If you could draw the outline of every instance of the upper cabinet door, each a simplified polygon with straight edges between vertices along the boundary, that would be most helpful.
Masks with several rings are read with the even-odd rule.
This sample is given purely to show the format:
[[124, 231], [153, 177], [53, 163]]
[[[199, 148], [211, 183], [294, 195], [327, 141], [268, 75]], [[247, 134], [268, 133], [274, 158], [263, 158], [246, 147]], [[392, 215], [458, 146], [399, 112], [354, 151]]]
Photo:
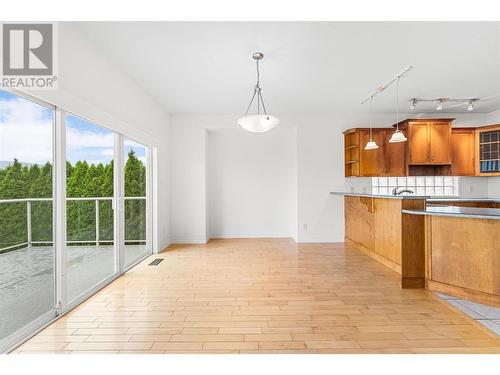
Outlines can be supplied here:
[[[381, 167], [380, 148], [375, 150], [365, 150], [364, 148], [366, 144], [370, 138], [370, 134], [368, 130], [361, 130], [360, 133], [360, 176], [380, 176], [381, 172]], [[378, 131], [373, 131], [373, 139], [380, 147], [380, 135]]]
[[[406, 145], [404, 142], [396, 143], [390, 143], [389, 140], [393, 132], [393, 129], [385, 129], [380, 131], [379, 132], [381, 141], [380, 145], [381, 149], [381, 170], [383, 176], [406, 176]], [[406, 131], [402, 130], [406, 134]]]
[[471, 176], [475, 175], [475, 130], [470, 128], [453, 128], [451, 135], [451, 149], [452, 171], [452, 175], [459, 176]]
[[430, 155], [430, 164], [451, 164], [451, 124], [448, 122], [434, 122], [429, 124]]
[[408, 128], [408, 134], [409, 142], [408, 146], [409, 150], [409, 164], [429, 164], [430, 160], [429, 140], [428, 129], [428, 122], [410, 122]]

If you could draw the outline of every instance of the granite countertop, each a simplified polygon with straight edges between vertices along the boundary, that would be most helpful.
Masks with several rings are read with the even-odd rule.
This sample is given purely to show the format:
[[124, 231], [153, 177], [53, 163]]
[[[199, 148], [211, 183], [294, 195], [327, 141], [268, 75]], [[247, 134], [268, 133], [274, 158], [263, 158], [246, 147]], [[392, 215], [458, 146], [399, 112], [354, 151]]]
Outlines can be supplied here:
[[428, 196], [404, 195], [388, 195], [372, 194], [366, 193], [346, 192], [341, 192], [335, 191], [329, 193], [333, 195], [351, 196], [368, 197], [375, 198], [396, 199], [407, 199], [411, 200], [422, 199], [427, 199], [430, 197]]
[[463, 207], [456, 206], [427, 206], [426, 210], [415, 210], [403, 209], [402, 211], [403, 213], [419, 215], [443, 216], [460, 217], [468, 218], [487, 219], [491, 219], [500, 220], [500, 209], [492, 208]]

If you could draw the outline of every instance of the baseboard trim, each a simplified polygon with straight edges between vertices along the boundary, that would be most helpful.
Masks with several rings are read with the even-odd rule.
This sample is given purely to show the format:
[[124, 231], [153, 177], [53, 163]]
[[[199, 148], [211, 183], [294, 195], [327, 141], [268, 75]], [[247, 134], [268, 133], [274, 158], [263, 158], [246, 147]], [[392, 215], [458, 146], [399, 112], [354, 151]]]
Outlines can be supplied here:
[[316, 237], [308, 238], [306, 237], [300, 238], [300, 236], [296, 242], [299, 243], [341, 243], [345, 242], [343, 238], [320, 237]]
[[443, 283], [436, 281], [430, 280], [426, 280], [426, 288], [431, 291], [445, 294], [483, 304], [492, 305], [490, 306], [500, 307], [500, 296], [456, 286]]
[[180, 244], [205, 244], [208, 242], [207, 239], [176, 239], [172, 240], [169, 246], [171, 245]]

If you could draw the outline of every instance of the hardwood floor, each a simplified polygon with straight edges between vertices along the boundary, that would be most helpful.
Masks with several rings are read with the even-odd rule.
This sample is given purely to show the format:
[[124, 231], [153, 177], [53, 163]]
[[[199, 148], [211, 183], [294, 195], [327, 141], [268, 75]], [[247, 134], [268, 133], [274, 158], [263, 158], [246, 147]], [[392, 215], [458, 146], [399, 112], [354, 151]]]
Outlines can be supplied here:
[[[397, 274], [358, 251], [340, 244], [297, 244], [287, 239], [251, 239], [245, 240], [214, 240], [205, 245], [177, 245], [146, 260], [18, 348], [15, 353], [298, 353], [500, 353], [500, 337], [489, 332], [471, 319], [422, 289], [400, 289]], [[161, 257], [165, 260], [155, 267], [147, 265], [153, 257]]]

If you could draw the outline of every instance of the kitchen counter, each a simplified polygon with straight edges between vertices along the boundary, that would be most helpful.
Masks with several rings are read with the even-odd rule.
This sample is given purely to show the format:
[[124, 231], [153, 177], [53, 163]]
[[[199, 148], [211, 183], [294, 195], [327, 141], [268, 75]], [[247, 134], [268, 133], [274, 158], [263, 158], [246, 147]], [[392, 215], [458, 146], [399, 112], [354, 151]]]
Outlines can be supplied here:
[[402, 212], [406, 214], [420, 215], [439, 216], [447, 216], [468, 218], [487, 219], [500, 220], [500, 209], [496, 208], [483, 208], [471, 207], [449, 206], [428, 206], [424, 209], [403, 209]]
[[436, 197], [432, 198], [429, 198], [427, 201], [431, 203], [434, 202], [489, 202], [500, 203], [500, 198], [471, 198], [451, 197]]
[[329, 193], [333, 195], [346, 196], [360, 197], [375, 198], [392, 199], [407, 200], [416, 200], [427, 199], [430, 197], [428, 196], [404, 195], [382, 195], [366, 193], [346, 192], [339, 192], [335, 191]]

